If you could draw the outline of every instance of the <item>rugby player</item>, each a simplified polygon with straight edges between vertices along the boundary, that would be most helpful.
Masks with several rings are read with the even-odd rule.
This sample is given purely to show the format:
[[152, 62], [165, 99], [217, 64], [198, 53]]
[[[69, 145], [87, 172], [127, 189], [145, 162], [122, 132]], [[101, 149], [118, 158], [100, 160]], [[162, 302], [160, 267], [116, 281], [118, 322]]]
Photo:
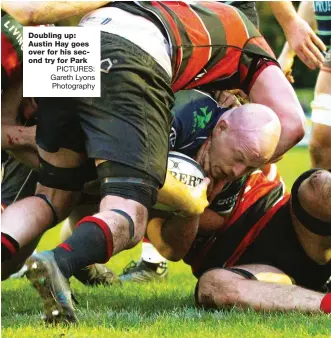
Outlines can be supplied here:
[[[317, 28], [317, 34], [326, 46], [328, 51], [325, 56], [325, 60], [319, 73], [315, 87], [314, 101], [311, 104], [312, 110], [312, 114], [311, 118], [313, 123], [312, 128], [312, 133], [309, 144], [312, 167], [318, 167], [330, 170], [331, 166], [331, 77], [331, 1], [316, 1], [312, 2], [304, 1], [299, 5], [298, 15], [308, 22], [313, 28]], [[291, 74], [295, 53], [286, 43], [279, 58], [280, 64], [285, 74]], [[294, 81], [292, 77], [291, 81]]]
[[225, 218], [217, 214], [217, 192], [215, 199], [200, 217], [189, 221], [175, 215], [166, 219], [159, 215], [150, 221], [147, 230], [149, 238], [163, 256], [171, 260], [177, 261], [183, 258], [186, 263], [191, 265], [193, 274], [198, 278], [195, 294], [196, 304], [205, 308], [227, 308], [231, 307], [248, 308], [264, 311], [282, 311], [295, 310], [305, 312], [320, 312], [331, 313], [331, 295], [324, 286], [331, 274], [331, 172], [320, 169], [314, 169], [304, 172], [294, 183], [290, 195], [286, 190], [274, 164], [266, 172], [256, 171], [247, 177], [230, 215]]
[[[38, 178], [38, 172], [19, 162], [15, 158], [9, 157], [2, 165], [3, 176], [1, 182], [1, 214], [7, 206], [26, 197], [34, 195]], [[109, 268], [104, 265], [98, 264], [93, 264], [75, 273], [74, 277], [85, 285], [90, 286], [102, 285], [106, 286], [119, 282], [118, 278]], [[34, 251], [39, 241], [39, 237], [38, 240], [32, 242], [23, 249], [12, 259], [1, 264], [1, 281], [6, 280], [8, 278], [22, 277], [25, 273], [27, 268], [24, 264], [26, 260]], [[65, 224], [77, 223], [77, 213], [80, 208], [87, 209], [91, 199], [95, 201], [95, 198], [84, 192], [77, 206], [65, 221]], [[30, 229], [22, 229], [22, 232], [27, 231]], [[5, 236], [4, 232], [1, 236]]]
[[[196, 156], [196, 144], [203, 141], [209, 136], [219, 114], [227, 108], [239, 107], [240, 104], [236, 96], [224, 91], [216, 95], [217, 101], [205, 93], [194, 90], [190, 91], [180, 91], [175, 94], [175, 104], [172, 110], [174, 117], [174, 122], [171, 130], [170, 139], [170, 150], [186, 153], [193, 146], [194, 151], [188, 154], [193, 158]], [[168, 268], [167, 261], [156, 249], [146, 237], [142, 242], [142, 250], [141, 257], [138, 262], [132, 261], [123, 269], [123, 273], [119, 277], [122, 282], [134, 281], [135, 282], [146, 282], [165, 279], [168, 274]], [[219, 194], [218, 205], [218, 212], [224, 215], [230, 212], [237, 195], [245, 179], [241, 178], [224, 186], [222, 194]]]
[[[320, 66], [323, 61], [323, 57], [319, 50], [313, 46], [315, 46], [324, 51], [325, 47], [321, 41], [299, 16], [297, 15], [293, 5], [288, 1], [269, 2], [274, 15], [281, 26], [291, 47], [295, 50], [299, 57], [309, 68], [314, 69]], [[24, 3], [11, 3], [3, 0], [2, 7], [8, 10], [19, 21], [27, 25], [31, 25], [42, 24], [50, 22], [56, 22], [60, 20], [70, 20], [71, 16], [79, 17], [94, 9], [105, 5], [110, 2], [97, 2], [61, 1], [61, 4], [55, 1], [36, 4], [28, 1]], [[259, 20], [255, 1], [219, 1], [238, 8], [246, 15], [257, 28], [259, 28]]]
[[[96, 160], [98, 175], [101, 182], [101, 198], [100, 213], [82, 220], [73, 232], [70, 255], [83, 254], [82, 264], [88, 265], [88, 261], [107, 261], [111, 255], [135, 245], [145, 233], [148, 217], [148, 211], [154, 203], [159, 189], [165, 180], [169, 133], [172, 121], [170, 110], [173, 104], [173, 93], [181, 89], [201, 88], [207, 91], [236, 88], [246, 91], [252, 102], [266, 105], [275, 111], [281, 123], [281, 136], [273, 156], [275, 160], [301, 139], [304, 132], [304, 119], [301, 107], [292, 88], [280, 70], [270, 48], [251, 22], [239, 11], [230, 6], [212, 2], [194, 4], [163, 2], [116, 3], [86, 15], [80, 23], [85, 26], [98, 25], [101, 31], [101, 98], [46, 99], [41, 104], [41, 112], [37, 130], [37, 142], [41, 164], [39, 178], [40, 188], [36, 197], [31, 197], [7, 208], [3, 215], [3, 224], [15, 222], [21, 230], [23, 224], [30, 229], [30, 236], [37, 236], [41, 225], [53, 225], [68, 215], [77, 198], [71, 191], [80, 192], [85, 178], [85, 142], [88, 157]], [[189, 214], [200, 214], [208, 203], [203, 196], [187, 204], [189, 197], [176, 202], [177, 194], [165, 196], [159, 193], [158, 197]], [[208, 142], [201, 156], [205, 171], [213, 179], [233, 178], [231, 170], [210, 166]], [[12, 231], [9, 237], [15, 254], [19, 242], [29, 240]], [[54, 258], [43, 256], [36, 272], [47, 261], [47, 267], [56, 267], [50, 261]], [[26, 217], [32, 210], [39, 210], [35, 217]], [[238, 172], [246, 172], [251, 169], [243, 165]], [[105, 16], [110, 19], [108, 24], [103, 25]], [[270, 78], [277, 83], [276, 87], [271, 84]], [[58, 125], [63, 134], [59, 136]], [[168, 192], [165, 185], [163, 192]]]
[[[208, 74], [197, 74], [190, 73], [188, 78], [186, 78], [187, 71], [178, 68], [179, 62], [182, 58], [181, 52], [179, 50], [175, 51], [178, 54], [176, 58], [173, 58], [173, 68], [179, 71], [183, 74], [173, 81], [173, 88], [175, 90], [179, 89], [180, 87], [189, 88], [194, 86], [208, 86], [209, 85], [216, 88], [215, 89], [222, 88], [223, 86], [228, 87], [241, 87], [248, 91], [251, 86], [252, 88], [249, 94], [252, 100], [258, 102], [269, 103], [269, 105], [275, 108], [276, 113], [279, 115], [282, 124], [282, 138], [274, 155], [275, 158], [282, 154], [288, 147], [292, 146], [298, 139], [302, 137], [302, 111], [300, 105], [299, 105], [292, 88], [285, 82], [276, 66], [270, 65], [270, 62], [273, 63], [274, 61], [269, 61], [266, 60], [274, 60], [263, 48], [268, 50], [269, 47], [253, 26], [249, 23], [241, 13], [234, 10], [233, 8], [222, 4], [208, 4], [213, 7], [207, 8], [211, 12], [216, 11], [209, 19], [205, 18], [207, 20], [213, 18], [217, 24], [218, 20], [222, 18], [218, 18], [216, 12], [218, 11], [222, 15], [226, 13], [226, 16], [231, 15], [233, 19], [233, 23], [239, 22], [244, 29], [241, 31], [242, 34], [241, 41], [238, 40], [238, 49], [228, 48], [228, 51], [232, 53], [234, 57], [231, 57], [231, 69], [228, 67], [228, 59], [231, 56], [226, 54], [226, 57], [218, 61], [218, 64], [220, 66], [223, 64], [223, 67], [217, 67], [218, 71], [215, 73], [215, 67], [213, 69], [212, 64], [213, 62], [210, 62], [205, 65], [211, 67]], [[63, 217], [60, 209], [56, 204], [61, 203], [59, 201], [65, 201], [67, 199], [69, 205], [72, 204], [70, 192], [67, 194], [62, 191], [74, 190], [82, 185], [81, 182], [75, 183], [73, 179], [82, 180], [81, 175], [74, 174], [74, 170], [71, 170], [71, 174], [73, 178], [67, 178], [69, 185], [64, 187], [66, 184], [61, 176], [61, 180], [59, 178], [56, 183], [54, 182], [54, 175], [52, 174], [53, 182], [50, 183], [47, 182], [49, 173], [46, 172], [51, 170], [52, 166], [56, 168], [57, 165], [61, 167], [61, 169], [75, 167], [78, 170], [84, 160], [84, 156], [82, 154], [82, 147], [77, 145], [77, 140], [72, 142], [74, 144], [71, 147], [75, 149], [70, 150], [70, 146], [67, 145], [64, 138], [55, 146], [56, 140], [64, 135], [59, 135], [52, 137], [50, 134], [50, 128], [46, 127], [52, 126], [53, 131], [58, 129], [54, 127], [58, 124], [59, 126], [63, 126], [63, 120], [68, 119], [69, 120], [67, 129], [71, 131], [76, 129], [72, 128], [70, 124], [74, 124], [77, 122], [74, 115], [69, 117], [65, 115], [71, 115], [65, 111], [72, 108], [69, 108], [71, 102], [69, 100], [63, 100], [64, 102], [61, 102], [61, 107], [54, 106], [54, 100], [50, 100], [44, 105], [45, 110], [49, 111], [48, 115], [50, 116], [55, 114], [51, 114], [49, 107], [53, 107], [57, 111], [57, 118], [61, 121], [56, 123], [53, 116], [52, 118], [48, 118], [53, 120], [47, 120], [47, 118], [43, 117], [39, 124], [45, 126], [45, 131], [43, 131], [43, 127], [39, 128], [40, 132], [39, 145], [40, 158], [43, 159], [42, 174], [45, 169], [45, 175], [41, 175], [43, 177], [40, 179], [44, 184], [60, 189], [62, 192], [60, 192], [61, 198], [57, 196], [47, 196], [52, 194], [48, 193], [45, 195], [45, 189], [40, 188], [41, 194], [38, 193], [38, 203], [36, 199], [30, 200], [32, 205], [35, 203], [34, 207], [45, 210], [45, 215], [40, 215], [38, 222], [54, 223], [54, 219], [56, 219], [59, 213]], [[114, 133], [113, 138], [123, 128], [115, 127], [114, 123], [111, 124], [115, 130], [100, 130], [100, 126], [96, 126], [102, 122], [102, 125], [107, 129], [105, 126], [109, 126], [103, 122], [100, 117], [97, 118], [89, 116], [91, 109], [86, 109], [89, 104], [101, 104], [95, 109], [102, 110], [102, 98], [100, 100], [88, 100], [85, 102], [82, 98], [82, 102], [74, 105], [80, 106], [81, 119], [83, 121], [83, 127], [87, 138], [89, 157], [97, 158], [100, 157], [100, 152], [104, 152], [108, 154], [103, 156], [114, 160], [118, 155], [115, 156], [109, 153], [110, 147], [103, 147], [108, 149], [100, 149], [100, 140], [106, 138], [108, 139], [107, 135]], [[156, 58], [169, 72], [170, 58], [167, 62], [167, 42], [163, 42], [165, 45], [161, 45], [160, 54]], [[267, 94], [271, 90], [269, 78], [273, 74], [275, 75], [273, 77], [277, 80], [278, 86], [277, 89], [281, 89], [281, 93], [274, 93], [276, 97], [283, 97], [284, 100], [275, 100], [271, 97], [271, 91], [269, 97]], [[243, 66], [238, 66], [239, 59], [241, 57], [241, 50], [245, 41], [250, 41], [245, 45], [245, 50], [252, 52], [250, 55], [256, 55], [262, 59], [260, 61], [249, 57], [245, 59]], [[153, 169], [153, 165], [156, 167], [155, 170], [150, 170], [157, 180], [165, 176], [156, 172], [160, 170], [159, 163], [165, 163], [165, 153], [161, 162], [157, 156], [155, 158], [154, 164], [149, 163], [150, 169]], [[167, 105], [172, 101], [169, 95], [162, 95], [162, 99], [165, 105], [162, 106], [161, 101], [157, 108], [167, 111], [170, 105]], [[102, 11], [122, 13], [122, 15], [131, 17], [131, 14], [118, 8], [103, 8]], [[119, 102], [118, 106], [123, 106], [122, 109], [127, 102], [127, 96], [121, 101], [121, 97], [119, 95], [116, 95], [116, 99], [110, 101]], [[133, 16], [141, 22], [137, 23], [138, 25], [141, 24], [144, 27], [144, 24], [151, 28], [151, 23], [144, 19], [139, 20], [140, 16]], [[132, 10], [142, 10], [141, 15], [146, 14], [146, 8], [143, 10], [138, 6], [132, 4]], [[105, 62], [102, 62], [102, 67], [107, 67], [102, 70], [107, 73], [109, 64], [107, 64], [109, 58], [104, 59]], [[165, 146], [164, 142], [167, 136], [161, 138], [158, 135], [158, 141], [155, 146], [161, 146], [160, 142]], [[154, 27], [154, 31], [152, 30], [156, 35], [151, 38], [159, 39], [161, 34], [159, 30], [155, 31], [156, 28]], [[142, 169], [145, 166], [138, 159], [134, 166]], [[99, 159], [97, 164], [106, 163], [102, 165], [103, 169], [109, 166], [103, 159]], [[128, 159], [117, 159], [116, 163], [129, 163], [130, 161]], [[111, 176], [114, 175], [112, 172], [111, 175], [108, 172], [110, 169], [102, 170], [102, 175], [109, 175]], [[185, 5], [181, 6], [188, 14], [191, 12], [190, 8]], [[83, 19], [83, 24], [90, 24], [89, 16]], [[163, 114], [163, 122], [170, 122], [169, 116], [166, 118], [166, 115]], [[176, 43], [176, 37], [170, 33], [170, 37], [172, 42]], [[161, 89], [166, 91], [162, 94], [169, 93], [167, 85]], [[68, 173], [69, 170], [58, 170], [58, 176], [60, 171], [62, 172], [61, 175], [64, 175], [64, 172]], [[137, 142], [130, 142], [139, 148], [139, 140], [136, 140]], [[263, 89], [263, 95], [259, 94], [259, 88], [266, 87]], [[57, 154], [59, 149], [61, 148], [69, 149], [67, 152], [61, 149], [60, 154]], [[213, 56], [213, 60], [221, 51], [215, 50], [215, 56]], [[101, 28], [106, 31], [112, 30], [112, 27]], [[155, 100], [160, 99], [158, 96], [157, 98], [154, 97], [149, 101], [154, 102]], [[59, 164], [66, 156], [66, 163]], [[135, 128], [131, 133], [133, 135], [137, 134]], [[125, 152], [121, 152], [121, 156], [127, 157]], [[68, 214], [67, 210], [63, 211], [63, 216]], [[152, 131], [149, 133], [151, 137], [155, 137]], [[164, 12], [163, 19], [167, 20], [166, 14]], [[286, 106], [283, 104], [285, 99], [288, 103]], [[94, 135], [97, 129], [100, 135]], [[77, 131], [77, 135], [82, 135], [81, 131]], [[206, 60], [202, 56], [201, 60], [206, 63]], [[104, 33], [105, 36], [109, 37], [111, 34]], [[93, 130], [90, 125], [96, 124]], [[48, 167], [47, 164], [50, 160], [52, 163]], [[247, 32], [252, 35], [250, 37], [246, 35]], [[111, 79], [113, 75], [104, 78]], [[187, 70], [191, 71], [192, 67], [188, 67]], [[190, 76], [192, 80], [190, 85], [187, 84], [190, 82]], [[171, 23], [164, 22], [166, 26]], [[254, 70], [253, 64], [258, 68]], [[121, 135], [117, 135], [117, 137], [121, 137], [123, 133], [121, 132]], [[136, 26], [134, 26], [134, 31], [137, 31]], [[125, 30], [120, 30], [125, 35]], [[237, 39], [238, 38], [233, 36], [231, 39]], [[200, 36], [201, 39], [206, 38], [204, 36]], [[125, 82], [121, 81], [121, 87]], [[164, 101], [165, 98], [169, 99], [167, 102]], [[41, 140], [44, 136], [47, 140]], [[136, 85], [133, 93], [137, 90]], [[154, 51], [150, 51], [150, 53], [154, 54]], [[132, 60], [132, 62], [137, 62], [137, 60]], [[148, 67], [148, 72], [152, 70]], [[121, 92], [125, 92], [125, 90], [121, 89]], [[166, 128], [161, 128], [161, 130], [166, 130]], [[53, 199], [58, 201], [53, 203]], [[64, 128], [62, 127], [63, 132], [65, 134]], [[67, 160], [70, 155], [70, 161]], [[101, 172], [101, 166], [98, 166]], [[262, 48], [259, 46], [260, 43], [262, 45]], [[153, 8], [157, 12], [157, 8]], [[138, 111], [141, 107], [137, 107]], [[41, 208], [43, 204], [45, 208]], [[107, 207], [107, 211], [111, 206]], [[121, 28], [120, 23], [117, 23]], [[150, 119], [150, 121], [153, 121], [153, 118]], [[123, 120], [118, 123], [123, 123]], [[153, 128], [154, 131], [158, 128]], [[106, 184], [109, 187], [109, 182]], [[155, 24], [157, 24], [154, 17]], [[199, 67], [204, 65], [197, 65]], [[242, 56], [241, 61], [244, 59]], [[199, 11], [199, 8], [195, 9]], [[219, 39], [220, 37], [214, 37]], [[144, 100], [146, 103], [148, 100]], [[277, 78], [280, 77], [279, 81]], [[132, 89], [128, 88], [129, 91]]]
[[[22, 44], [23, 32], [22, 25], [12, 17], [2, 10], [1, 33], [1, 37], [2, 55], [1, 62], [2, 76], [1, 80], [2, 98], [1, 106], [2, 110], [2, 138], [1, 142], [2, 156], [1, 204], [1, 213], [8, 206], [14, 202], [22, 199], [26, 197], [34, 195], [38, 178], [37, 171], [31, 169], [30, 167], [37, 169], [38, 165], [37, 148], [35, 138], [36, 135], [35, 118], [37, 107], [35, 100], [30, 98], [22, 98]], [[97, 264], [89, 266], [88, 268], [78, 272], [75, 277], [86, 285], [109, 284], [114, 282], [114, 275], [110, 270], [103, 266]], [[2, 280], [6, 279], [13, 273], [17, 272], [24, 263], [26, 259], [34, 250], [39, 240], [39, 236], [37, 239], [22, 249], [19, 255], [1, 266], [2, 274]], [[5, 151], [9, 152], [12, 156], [8, 157]], [[6, 235], [2, 234], [4, 242]]]
[[[174, 130], [172, 141], [172, 147], [191, 156], [196, 153], [201, 164], [208, 158], [211, 167], [211, 171], [218, 170], [221, 179], [224, 170], [229, 180], [233, 180], [245, 174], [246, 167], [255, 168], [262, 166], [270, 160], [277, 145], [280, 133], [280, 124], [276, 115], [268, 108], [255, 104], [250, 104], [228, 110], [210, 108], [205, 116], [203, 111], [181, 110], [184, 112], [175, 123], [178, 133]], [[53, 250], [40, 253], [31, 257], [27, 262], [29, 269], [27, 275], [42, 296], [47, 298], [45, 312], [47, 320], [66, 321], [77, 321], [71, 303], [68, 280], [76, 271], [94, 262], [104, 262], [107, 258], [107, 248], [102, 241], [102, 232], [95, 228], [92, 236], [87, 239], [86, 234], [77, 231], [77, 227], [70, 238]], [[205, 184], [195, 188], [195, 193], [189, 192], [187, 187], [169, 175], [163, 188], [158, 192], [161, 197], [157, 200], [164, 204], [173, 205], [171, 194], [179, 193], [175, 206], [188, 204], [192, 205], [202, 200], [201, 195], [206, 189]], [[195, 91], [184, 91], [183, 95], [188, 94], [183, 102], [189, 102], [188, 97], [194, 98]], [[210, 98], [204, 94], [197, 93], [200, 100], [204, 100], [211, 106]], [[48, 298], [49, 292], [58, 295], [57, 301]], [[42, 285], [38, 282], [42, 274], [48, 282]], [[185, 212], [189, 215], [197, 215], [198, 212]], [[166, 195], [162, 195], [163, 189], [167, 190]], [[215, 185], [223, 184], [215, 180]], [[202, 118], [190, 118], [196, 115]], [[42, 271], [35, 266], [43, 267]], [[196, 107], [201, 107], [201, 101]], [[194, 104], [198, 101], [195, 96]], [[215, 106], [218, 104], [213, 100]], [[55, 311], [56, 315], [51, 314]]]

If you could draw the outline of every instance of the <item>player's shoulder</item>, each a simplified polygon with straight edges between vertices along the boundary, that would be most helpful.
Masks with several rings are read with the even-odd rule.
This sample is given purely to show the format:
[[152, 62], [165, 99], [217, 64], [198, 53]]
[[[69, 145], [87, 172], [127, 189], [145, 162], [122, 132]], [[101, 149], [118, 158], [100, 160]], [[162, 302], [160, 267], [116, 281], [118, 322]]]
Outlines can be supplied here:
[[226, 109], [221, 108], [213, 98], [209, 94], [196, 90], [185, 90], [175, 93], [175, 104], [172, 110], [172, 113], [174, 117], [174, 121], [172, 131], [172, 140], [176, 134], [176, 145], [184, 146], [186, 144], [194, 141], [196, 137], [208, 136], [209, 132], [214, 127], [215, 122]]
[[209, 105], [212, 107], [218, 107], [217, 101], [208, 93], [198, 90], [195, 89], [191, 90], [182, 90], [175, 93], [175, 104], [172, 110], [174, 116], [179, 117], [183, 115], [186, 115], [205, 104]]

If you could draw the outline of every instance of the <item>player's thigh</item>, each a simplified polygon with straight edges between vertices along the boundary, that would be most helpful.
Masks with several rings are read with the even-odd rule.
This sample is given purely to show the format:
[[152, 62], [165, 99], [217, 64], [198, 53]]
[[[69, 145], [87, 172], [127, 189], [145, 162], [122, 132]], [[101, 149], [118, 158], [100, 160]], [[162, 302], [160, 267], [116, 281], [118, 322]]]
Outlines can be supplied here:
[[74, 109], [72, 101], [66, 98], [41, 98], [38, 103], [38, 115], [36, 137], [40, 166], [39, 182], [43, 185], [64, 190], [81, 190], [85, 180], [82, 179], [85, 173], [85, 169], [82, 166], [86, 163], [85, 136], [80, 124], [79, 116]]
[[247, 271], [253, 275], [258, 281], [269, 282], [287, 284], [292, 284], [292, 281], [290, 277], [281, 270], [275, 267], [269, 265], [261, 264], [249, 264], [245, 265], [239, 265], [235, 267], [235, 268]]
[[[151, 56], [129, 41], [117, 36], [102, 32], [101, 45], [102, 72], [101, 77], [101, 98], [77, 98], [76, 102], [86, 137], [88, 157], [100, 160], [106, 160], [126, 165], [149, 175], [161, 185], [165, 178], [167, 159], [169, 134], [172, 121], [171, 109], [174, 100], [169, 77], [165, 71]], [[111, 64], [106, 60], [111, 60]]]
[[83, 163], [86, 159], [85, 150], [85, 136], [83, 130], [81, 129], [79, 115], [75, 112], [73, 104], [71, 100], [66, 98], [43, 98], [38, 101], [38, 115], [36, 135], [36, 139], [39, 157], [56, 167], [67, 168], [77, 167]]
[[312, 126], [312, 133], [311, 137], [310, 144], [313, 147], [319, 147], [317, 148], [323, 147], [321, 148], [327, 147], [327, 148], [331, 147], [331, 126], [328, 126], [323, 124], [317, 123], [313, 123]]
[[319, 93], [331, 94], [331, 85], [330, 87], [331, 79], [331, 61], [330, 64], [330, 69], [329, 71], [323, 70], [320, 71], [316, 82], [315, 91], [315, 96], [318, 92]]
[[226, 298], [236, 292], [240, 289], [240, 282], [247, 280], [269, 282], [273, 283], [292, 284], [292, 279], [279, 269], [269, 265], [261, 264], [249, 264], [245, 265], [241, 265], [227, 268], [214, 268], [207, 271], [199, 278], [195, 291], [195, 299], [197, 305], [204, 305], [212, 304], [215, 296], [221, 297], [223, 296]]
[[74, 111], [71, 100], [64, 98], [44, 98], [39, 100], [39, 105], [36, 138], [38, 148], [39, 164], [39, 174], [36, 192], [38, 194], [46, 195], [52, 204], [58, 214], [58, 219], [61, 220], [69, 214], [70, 210], [74, 203], [86, 180], [87, 166], [85, 147], [85, 139], [84, 134], [80, 126], [80, 122], [78, 114]]

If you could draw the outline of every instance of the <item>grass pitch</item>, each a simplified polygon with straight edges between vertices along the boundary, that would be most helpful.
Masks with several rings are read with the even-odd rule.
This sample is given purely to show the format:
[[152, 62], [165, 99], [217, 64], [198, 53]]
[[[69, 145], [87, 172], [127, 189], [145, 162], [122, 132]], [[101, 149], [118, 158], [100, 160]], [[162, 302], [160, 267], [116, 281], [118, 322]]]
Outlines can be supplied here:
[[[235, 310], [210, 312], [196, 309], [194, 305], [193, 293], [196, 282], [195, 278], [191, 275], [189, 267], [181, 263], [169, 263], [169, 277], [167, 281], [158, 284], [138, 285], [132, 284], [106, 288], [102, 287], [90, 288], [81, 285], [76, 280], [72, 279], [72, 288], [79, 302], [77, 313], [80, 321], [79, 327], [52, 326], [46, 326], [42, 323], [40, 318], [42, 307], [36, 292], [23, 277], [21, 280], [9, 280], [2, 283], [2, 337], [22, 338], [27, 337], [169, 337], [276, 337], [331, 337], [331, 316], [321, 315], [306, 315], [295, 313], [284, 314], [280, 313], [257, 313], [253, 311], [239, 311]], [[279, 168], [289, 188], [298, 175], [309, 167], [309, 158], [307, 148], [295, 148], [289, 152], [279, 164]], [[134, 249], [120, 254], [113, 258], [108, 264], [115, 272], [120, 273], [125, 265], [131, 260], [140, 258], [140, 245]], [[46, 234], [40, 244], [38, 250], [50, 249], [59, 242], [59, 226]]]

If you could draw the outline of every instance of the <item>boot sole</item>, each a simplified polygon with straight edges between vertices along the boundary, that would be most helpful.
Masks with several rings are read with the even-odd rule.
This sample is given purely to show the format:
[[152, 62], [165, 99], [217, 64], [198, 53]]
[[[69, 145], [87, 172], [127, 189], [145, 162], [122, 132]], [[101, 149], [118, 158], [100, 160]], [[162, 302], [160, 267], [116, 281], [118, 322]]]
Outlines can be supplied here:
[[73, 311], [68, 311], [68, 309], [62, 306], [57, 299], [56, 295], [54, 294], [53, 287], [50, 275], [47, 268], [46, 263], [42, 260], [36, 257], [31, 257], [26, 262], [28, 269], [26, 273], [27, 277], [39, 294], [43, 302], [44, 310], [44, 318], [45, 322], [54, 324], [59, 323], [77, 323], [77, 319], [74, 313], [70, 313]]

